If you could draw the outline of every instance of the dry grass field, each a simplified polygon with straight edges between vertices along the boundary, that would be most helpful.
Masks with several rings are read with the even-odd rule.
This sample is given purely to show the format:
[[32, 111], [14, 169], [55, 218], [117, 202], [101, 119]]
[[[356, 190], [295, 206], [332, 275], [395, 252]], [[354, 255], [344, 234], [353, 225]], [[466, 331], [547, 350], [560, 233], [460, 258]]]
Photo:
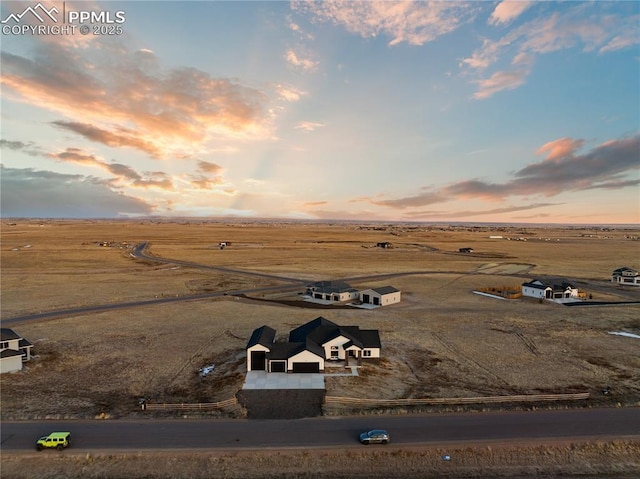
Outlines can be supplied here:
[[[271, 274], [308, 281], [400, 273], [387, 279], [351, 281], [354, 287], [394, 286], [404, 292], [401, 304], [375, 310], [347, 308], [313, 309], [282, 304], [300, 300], [296, 292], [274, 292], [247, 298], [225, 296], [26, 321], [11, 326], [34, 344], [34, 358], [21, 372], [1, 375], [1, 420], [60, 418], [118, 418], [144, 415], [137, 403], [142, 396], [150, 402], [214, 402], [231, 398], [242, 386], [245, 369], [245, 346], [253, 329], [267, 323], [285, 337], [289, 330], [320, 315], [341, 324], [380, 329], [383, 349], [382, 362], [361, 367], [359, 377], [327, 377], [327, 394], [363, 398], [439, 398], [537, 393], [591, 392], [587, 405], [636, 405], [640, 403], [640, 340], [610, 335], [609, 330], [640, 334], [640, 304], [574, 307], [523, 299], [503, 301], [471, 293], [476, 288], [515, 285], [540, 276], [568, 278], [598, 301], [640, 300], [640, 289], [620, 289], [608, 281], [612, 269], [622, 266], [640, 267], [639, 231], [568, 228], [522, 228], [274, 223], [111, 221], [15, 221], [1, 224], [1, 313], [3, 321], [47, 311], [166, 298], [183, 298], [202, 293], [239, 290], [286, 284], [275, 279], [132, 259], [132, 246], [149, 240], [149, 254], [188, 262]], [[217, 453], [77, 454], [68, 451], [60, 455], [2, 454], [2, 476], [9, 478], [263, 477], [282, 478], [323, 477], [457, 477], [636, 477], [639, 470], [637, 441], [577, 444], [521, 444], [413, 449]], [[368, 414], [384, 412], [329, 406], [324, 414]], [[243, 417], [244, 411], [237, 405], [205, 416]], [[215, 370], [202, 379], [197, 369], [214, 364]], [[392, 249], [375, 248], [376, 242], [392, 242]], [[458, 253], [461, 247], [473, 247], [474, 253]], [[224, 251], [217, 246], [220, 241], [232, 242]], [[612, 395], [601, 395], [604, 386], [611, 386]], [[441, 461], [443, 453], [451, 454], [452, 461]]]
[[[384, 279], [351, 282], [356, 287], [392, 285], [403, 291], [403, 303], [375, 310], [347, 309], [310, 309], [228, 296], [218, 298], [153, 305], [20, 323], [12, 327], [33, 343], [35, 357], [22, 372], [2, 375], [2, 419], [122, 417], [140, 414], [136, 401], [143, 396], [151, 402], [211, 402], [229, 399], [241, 388], [245, 369], [244, 347], [253, 329], [267, 323], [284, 336], [291, 329], [320, 315], [341, 324], [380, 329], [384, 357], [379, 365], [367, 365], [358, 377], [326, 378], [329, 396], [400, 398], [437, 398], [539, 393], [592, 392], [590, 403], [637, 404], [640, 400], [640, 339], [609, 335], [609, 331], [640, 333], [640, 304], [587, 307], [571, 307], [523, 299], [503, 301], [473, 294], [474, 288], [518, 284], [541, 275], [571, 279], [599, 301], [640, 300], [640, 290], [622, 290], [608, 281], [612, 270], [621, 266], [640, 268], [639, 230], [583, 228], [512, 228], [331, 224], [116, 221], [16, 221], [3, 223], [1, 234], [1, 313], [4, 320], [45, 311], [283, 284], [276, 280], [137, 260], [130, 257], [131, 246], [148, 240], [150, 254], [194, 263], [268, 273], [308, 281], [391, 273], [416, 273]], [[299, 296], [292, 292], [263, 294], [260, 299], [296, 300]], [[198, 369], [214, 363], [216, 369], [204, 379], [199, 376]], [[238, 416], [244, 413], [237, 408], [209, 414]], [[382, 241], [392, 242], [392, 249], [375, 248]], [[612, 387], [612, 395], [604, 397], [600, 392], [604, 386]], [[457, 253], [460, 247], [473, 247], [473, 254]], [[222, 251], [217, 244], [223, 240], [232, 244]], [[345, 412], [332, 408], [327, 415]]]
[[[79, 454], [69, 450], [62, 454], [46, 455], [34, 453], [3, 455], [2, 479], [150, 479], [190, 479], [204, 477], [235, 479], [354, 479], [358, 478], [391, 479], [421, 478], [430, 479], [500, 478], [519, 479], [535, 477], [541, 479], [575, 478], [584, 479], [636, 479], [640, 470], [640, 442], [607, 441], [590, 443], [561, 442], [550, 444], [496, 444], [480, 446], [463, 446], [455, 445], [426, 448], [395, 448], [391, 446], [385, 449], [305, 450], [218, 452], [143, 452], [135, 454], [108, 453]], [[449, 455], [450, 461], [443, 461], [443, 455]]]

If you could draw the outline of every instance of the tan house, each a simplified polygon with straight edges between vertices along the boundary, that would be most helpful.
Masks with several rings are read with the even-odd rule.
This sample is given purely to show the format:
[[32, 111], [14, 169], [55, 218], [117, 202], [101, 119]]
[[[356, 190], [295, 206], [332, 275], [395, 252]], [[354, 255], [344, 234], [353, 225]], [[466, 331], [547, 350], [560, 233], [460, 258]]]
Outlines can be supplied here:
[[360, 290], [359, 297], [360, 301], [364, 304], [369, 304], [379, 306], [385, 306], [401, 302], [401, 291], [391, 286], [383, 286], [385, 287], [373, 288], [361, 291]]
[[307, 285], [305, 293], [308, 296], [314, 299], [338, 302], [353, 300], [358, 298], [358, 290], [352, 287], [344, 281], [320, 281]]
[[26, 339], [17, 334], [14, 330], [7, 328], [1, 328], [0, 335], [0, 373], [14, 372], [22, 370], [23, 362], [31, 360], [31, 352], [32, 344]]

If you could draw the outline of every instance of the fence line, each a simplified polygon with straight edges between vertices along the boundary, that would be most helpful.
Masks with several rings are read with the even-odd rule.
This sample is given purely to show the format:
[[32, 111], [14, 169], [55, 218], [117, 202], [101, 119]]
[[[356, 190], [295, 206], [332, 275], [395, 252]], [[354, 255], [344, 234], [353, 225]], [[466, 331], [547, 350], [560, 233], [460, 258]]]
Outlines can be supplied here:
[[424, 405], [439, 405], [443, 404], [447, 405], [466, 404], [495, 403], [518, 402], [557, 401], [580, 400], [588, 399], [591, 393], [585, 392], [583, 393], [551, 394], [527, 395], [498, 396], [455, 398], [391, 399], [367, 399], [343, 397], [325, 396], [325, 403], [331, 404], [355, 405], [360, 406], [401, 406]]
[[146, 403], [142, 404], [142, 409], [150, 411], [159, 410], [197, 410], [218, 409], [237, 404], [238, 400], [234, 397], [227, 400], [211, 403], [158, 403], [154, 404]]

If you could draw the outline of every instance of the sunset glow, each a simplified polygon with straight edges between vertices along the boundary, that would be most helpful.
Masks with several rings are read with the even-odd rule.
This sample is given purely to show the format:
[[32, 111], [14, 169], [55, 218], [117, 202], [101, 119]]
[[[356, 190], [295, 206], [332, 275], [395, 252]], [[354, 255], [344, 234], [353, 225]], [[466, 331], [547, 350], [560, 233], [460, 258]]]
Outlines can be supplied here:
[[1, 182], [2, 217], [261, 217], [317, 220], [420, 221], [640, 224], [640, 4], [636, 2], [391, 2], [337, 1], [315, 2], [96, 2], [66, 1], [64, 11], [102, 12], [103, 34], [80, 33], [80, 22], [73, 35], [16, 34], [18, 25], [62, 25], [37, 12], [64, 10], [58, 2], [2, 2]]

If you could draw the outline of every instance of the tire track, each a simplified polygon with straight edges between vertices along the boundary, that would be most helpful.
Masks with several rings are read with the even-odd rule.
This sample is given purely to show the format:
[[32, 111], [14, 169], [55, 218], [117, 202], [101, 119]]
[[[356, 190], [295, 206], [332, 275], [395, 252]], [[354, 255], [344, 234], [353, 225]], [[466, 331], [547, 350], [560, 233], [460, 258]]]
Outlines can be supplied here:
[[431, 333], [433, 338], [437, 340], [445, 349], [457, 358], [460, 358], [469, 365], [481, 371], [501, 384], [501, 385], [511, 387], [510, 383], [498, 375], [494, 372], [487, 368], [471, 357], [464, 353], [457, 347], [444, 339], [438, 333]]

